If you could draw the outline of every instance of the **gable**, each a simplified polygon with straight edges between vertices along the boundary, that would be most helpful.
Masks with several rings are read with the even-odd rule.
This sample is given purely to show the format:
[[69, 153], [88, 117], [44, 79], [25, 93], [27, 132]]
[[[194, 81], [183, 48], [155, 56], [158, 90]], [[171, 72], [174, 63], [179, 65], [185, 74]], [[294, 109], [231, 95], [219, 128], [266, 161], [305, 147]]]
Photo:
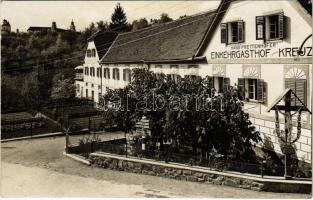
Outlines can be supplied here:
[[[295, 2], [291, 3], [290, 1], [233, 1], [230, 5], [228, 9], [224, 14], [219, 24], [211, 35], [210, 41], [203, 54], [209, 60], [238, 59], [286, 58], [292, 58], [297, 57], [297, 51], [302, 43], [312, 32], [311, 24], [307, 23], [307, 20], [305, 14], [301, 8], [295, 6]], [[286, 32], [287, 34], [285, 39], [278, 41], [270, 41], [256, 40], [256, 16], [265, 16], [279, 12], [283, 12], [286, 18]], [[234, 22], [235, 21], [244, 21], [244, 42], [235, 44], [221, 44], [221, 24], [224, 23]], [[312, 40], [311, 38], [305, 43], [304, 48], [305, 52], [299, 57], [312, 57]]]

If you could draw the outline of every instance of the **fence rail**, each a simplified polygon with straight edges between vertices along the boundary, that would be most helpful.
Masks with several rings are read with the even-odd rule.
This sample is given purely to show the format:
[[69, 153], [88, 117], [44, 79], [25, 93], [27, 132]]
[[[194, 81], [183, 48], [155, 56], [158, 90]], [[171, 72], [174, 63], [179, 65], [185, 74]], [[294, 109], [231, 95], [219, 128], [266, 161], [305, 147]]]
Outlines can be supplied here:
[[[87, 157], [89, 153], [98, 151], [124, 156], [129, 157], [133, 157], [139, 159], [148, 159], [160, 161], [169, 162], [188, 165], [193, 166], [198, 166], [220, 171], [233, 171], [241, 173], [246, 173], [258, 175], [263, 176], [284, 176], [284, 166], [275, 164], [265, 163], [253, 163], [242, 161], [238, 161], [214, 156], [202, 157], [199, 155], [185, 153], [181, 153], [161, 150], [138, 150], [138, 149], [133, 152], [130, 151], [129, 144], [127, 150], [125, 143], [115, 144], [111, 144], [103, 142], [105, 143], [94, 144], [96, 143], [85, 144], [81, 146], [85, 151], [80, 151], [80, 153]], [[311, 168], [307, 169], [307, 168], [300, 169], [296, 166], [290, 166], [289, 169], [293, 177], [306, 178], [312, 178]]]

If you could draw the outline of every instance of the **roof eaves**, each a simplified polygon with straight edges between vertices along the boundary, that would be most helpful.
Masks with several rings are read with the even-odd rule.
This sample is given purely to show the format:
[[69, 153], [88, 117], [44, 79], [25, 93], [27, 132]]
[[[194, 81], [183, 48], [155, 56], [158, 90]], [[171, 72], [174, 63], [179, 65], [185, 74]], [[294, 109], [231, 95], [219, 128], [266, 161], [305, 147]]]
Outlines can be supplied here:
[[210, 39], [209, 37], [211, 33], [215, 30], [220, 21], [219, 19], [223, 18], [223, 17], [228, 9], [230, 4], [235, 1], [238, 1], [236, 0], [222, 0], [220, 3], [220, 4], [216, 10], [215, 11], [215, 15], [207, 29], [205, 34], [194, 56], [197, 56], [202, 55], [209, 43]]

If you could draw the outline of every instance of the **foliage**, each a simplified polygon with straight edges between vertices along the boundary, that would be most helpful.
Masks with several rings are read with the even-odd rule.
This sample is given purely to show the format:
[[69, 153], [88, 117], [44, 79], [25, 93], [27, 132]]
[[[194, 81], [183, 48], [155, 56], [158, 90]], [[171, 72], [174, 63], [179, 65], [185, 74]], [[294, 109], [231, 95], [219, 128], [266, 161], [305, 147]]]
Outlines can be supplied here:
[[[231, 157], [239, 159], [253, 159], [252, 141], [258, 143], [261, 139], [259, 134], [251, 124], [248, 115], [243, 110], [243, 104], [239, 101], [236, 88], [231, 88], [222, 94], [216, 95], [212, 95], [208, 77], [204, 79], [191, 77], [182, 78], [176, 81], [169, 76], [162, 75], [157, 77], [152, 72], [147, 69], [134, 69], [131, 83], [123, 89], [113, 90], [109, 91], [103, 98], [103, 104], [107, 107], [114, 105], [120, 108], [113, 111], [111, 117], [115, 119], [119, 125], [126, 132], [132, 132], [136, 122], [144, 115], [152, 121], [152, 134], [151, 139], [152, 143], [157, 141], [161, 142], [161, 147], [166, 142], [170, 142], [172, 148], [177, 149], [188, 147], [195, 153], [199, 148], [203, 153], [208, 152], [210, 153], [221, 154], [225, 157]], [[155, 109], [156, 105], [161, 108], [161, 105], [165, 106], [161, 109]], [[162, 97], [156, 102], [155, 100], [157, 96]]]
[[70, 79], [63, 79], [65, 80], [61, 80], [57, 81], [56, 85], [52, 88], [51, 97], [53, 99], [63, 99], [61, 100], [73, 98], [75, 97], [75, 86]]
[[132, 26], [132, 31], [138, 30], [144, 28], [149, 27], [149, 23], [146, 18], [140, 18], [142, 19], [135, 20], [133, 21]]
[[150, 20], [152, 24], [160, 24], [169, 22], [173, 21], [173, 19], [169, 17], [170, 16], [166, 13], [163, 13], [161, 14], [159, 19], [152, 19]]
[[118, 3], [115, 8], [113, 13], [111, 17], [110, 28], [112, 30], [122, 32], [131, 30], [127, 22], [127, 18], [123, 8], [121, 7], [119, 3]]
[[104, 20], [101, 20], [97, 22], [97, 29], [100, 31], [104, 31], [109, 30], [109, 24], [108, 23], [103, 21]]

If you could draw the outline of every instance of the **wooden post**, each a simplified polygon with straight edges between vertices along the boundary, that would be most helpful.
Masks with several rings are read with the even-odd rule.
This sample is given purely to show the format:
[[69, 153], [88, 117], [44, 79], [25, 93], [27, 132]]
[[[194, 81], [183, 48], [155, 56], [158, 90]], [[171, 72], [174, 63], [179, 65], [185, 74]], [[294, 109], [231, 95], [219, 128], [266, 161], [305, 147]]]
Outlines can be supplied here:
[[[290, 128], [289, 124], [292, 122], [289, 120], [293, 120], [291, 118], [291, 92], [288, 92], [285, 96], [285, 150], [284, 154], [285, 160], [284, 165], [285, 171], [284, 175], [285, 179], [290, 179], [289, 170], [288, 171], [289, 159], [290, 153], [288, 152], [289, 146], [287, 145], [291, 145], [289, 141], [288, 135], [293, 133], [289, 133], [289, 128]], [[291, 129], [290, 130], [291, 132]]]

